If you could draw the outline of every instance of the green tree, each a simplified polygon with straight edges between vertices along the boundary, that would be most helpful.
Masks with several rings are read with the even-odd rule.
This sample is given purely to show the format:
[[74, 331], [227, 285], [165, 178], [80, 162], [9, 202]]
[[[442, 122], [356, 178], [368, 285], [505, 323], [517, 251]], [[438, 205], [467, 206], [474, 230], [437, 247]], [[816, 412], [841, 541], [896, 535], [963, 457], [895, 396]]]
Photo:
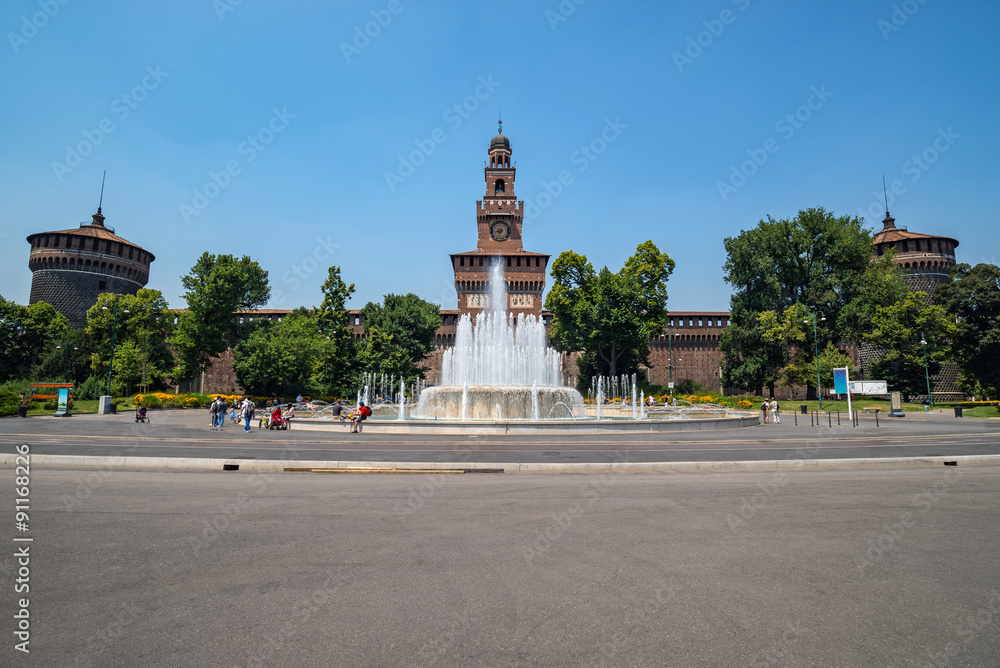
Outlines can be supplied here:
[[906, 402], [911, 394], [926, 394], [927, 382], [925, 367], [925, 347], [927, 367], [930, 377], [939, 373], [941, 361], [948, 358], [950, 351], [949, 341], [954, 337], [957, 327], [941, 305], [927, 305], [924, 301], [926, 294], [922, 292], [915, 292], [907, 295], [904, 300], [891, 306], [878, 308], [871, 324], [871, 331], [865, 335], [866, 339], [878, 345], [886, 351], [881, 358], [871, 365], [872, 376], [887, 379], [891, 389], [901, 391]]
[[[832, 344], [828, 343], [826, 347], [820, 351], [819, 358], [819, 369], [822, 386], [826, 388], [834, 388], [833, 368], [847, 368], [849, 377], [855, 377], [855, 368], [850, 357]], [[812, 372], [815, 373], [815, 367]]]
[[314, 312], [299, 308], [277, 322], [265, 321], [253, 329], [247, 338], [236, 345], [234, 352], [233, 368], [240, 386], [250, 394], [267, 396], [273, 393], [281, 395], [293, 395], [300, 392], [309, 393], [314, 389], [324, 339], [320, 332]]
[[434, 349], [434, 337], [440, 325], [440, 311], [438, 306], [426, 301], [411, 293], [404, 295], [385, 295], [383, 304], [368, 302], [361, 311], [366, 337], [371, 338], [374, 331], [389, 337], [387, 342], [383, 337], [376, 342], [370, 341], [365, 343], [365, 349], [361, 354], [361, 363], [364, 370], [380, 373], [394, 373], [387, 368], [396, 367], [396, 362], [391, 359], [396, 353], [390, 349], [385, 352], [391, 352], [390, 358], [381, 363], [373, 353], [387, 345], [402, 349], [407, 364], [395, 372], [407, 378], [424, 377], [422, 366], [426, 356]]
[[405, 348], [395, 342], [393, 336], [378, 329], [374, 329], [369, 331], [363, 343], [359, 358], [361, 368], [378, 374], [400, 378], [414, 378], [416, 369], [410, 356]]
[[[899, 273], [888, 259], [872, 263], [871, 233], [860, 218], [838, 217], [820, 208], [801, 210], [794, 219], [761, 220], [755, 228], [725, 240], [727, 259], [724, 265], [725, 278], [734, 288], [731, 304], [731, 324], [720, 337], [724, 384], [750, 389], [758, 389], [780, 378], [789, 356], [780, 339], [768, 338], [758, 319], [760, 314], [769, 311], [780, 314], [796, 304], [825, 316], [825, 321], [817, 320], [819, 347], [823, 350], [829, 342], [858, 342], [863, 333], [863, 317], [898, 300], [906, 292]], [[796, 365], [815, 363], [813, 347], [802, 343]], [[816, 389], [805, 379], [813, 394]]]
[[161, 386], [173, 365], [173, 357], [165, 344], [174, 328], [172, 313], [167, 302], [159, 290], [139, 289], [135, 295], [103, 293], [88, 311], [84, 329], [91, 362], [91, 371], [99, 377], [107, 378], [111, 355], [112, 338], [115, 343], [115, 374], [119, 369], [117, 358], [119, 347], [125, 344], [124, 353], [131, 356], [137, 372], [130, 367], [122, 366], [122, 370], [128, 369], [128, 379], [115, 377], [112, 382], [119, 382], [126, 391], [143, 386]]
[[69, 328], [67, 319], [46, 302], [37, 302], [29, 306], [22, 306], [0, 296], [0, 382], [13, 378], [26, 378], [30, 376], [33, 367], [47, 355], [51, 355], [56, 345], [66, 338]]
[[554, 314], [551, 339], [556, 348], [563, 351], [582, 351], [579, 364], [581, 382], [595, 374], [614, 375], [637, 372], [640, 365], [648, 365], [648, 340], [662, 331], [667, 318], [667, 281], [675, 266], [674, 261], [650, 240], [639, 245], [634, 253], [616, 274], [605, 267], [597, 273], [586, 257], [571, 251], [565, 251], [552, 263], [553, 284], [544, 306]]
[[235, 346], [242, 336], [236, 312], [240, 310], [260, 308], [270, 297], [267, 272], [247, 256], [238, 259], [231, 255], [213, 255], [206, 252], [198, 260], [189, 274], [182, 277], [187, 307], [180, 315], [178, 325], [169, 342], [177, 354], [174, 375], [179, 381], [193, 378], [211, 365], [213, 357]]
[[318, 329], [323, 336], [319, 362], [319, 376], [324, 393], [340, 395], [349, 394], [349, 388], [357, 385], [356, 379], [359, 372], [358, 349], [350, 322], [350, 315], [346, 307], [348, 300], [355, 290], [354, 283], [348, 285], [342, 280], [339, 267], [331, 266], [328, 270], [328, 277], [322, 286], [323, 300], [319, 308], [315, 310]]
[[952, 344], [953, 356], [960, 366], [967, 386], [974, 387], [977, 383], [983, 392], [995, 398], [1000, 392], [1000, 266], [982, 263], [972, 267], [963, 263], [953, 267], [950, 282], [939, 286], [934, 296], [935, 303], [939, 304], [958, 322]]

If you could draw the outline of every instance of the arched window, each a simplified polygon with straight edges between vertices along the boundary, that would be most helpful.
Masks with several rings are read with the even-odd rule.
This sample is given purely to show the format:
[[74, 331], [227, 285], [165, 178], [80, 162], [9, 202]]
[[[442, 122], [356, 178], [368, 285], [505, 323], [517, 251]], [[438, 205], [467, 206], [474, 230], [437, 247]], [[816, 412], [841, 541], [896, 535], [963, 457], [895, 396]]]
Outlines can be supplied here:
[[505, 183], [503, 179], [497, 179], [495, 183], [495, 194], [503, 194], [505, 191]]

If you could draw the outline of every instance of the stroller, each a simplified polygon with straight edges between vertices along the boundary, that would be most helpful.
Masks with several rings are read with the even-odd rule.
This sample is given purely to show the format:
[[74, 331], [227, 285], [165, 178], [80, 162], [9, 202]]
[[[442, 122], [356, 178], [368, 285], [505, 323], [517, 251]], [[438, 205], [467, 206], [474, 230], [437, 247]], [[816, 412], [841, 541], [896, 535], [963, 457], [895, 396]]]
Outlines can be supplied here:
[[271, 412], [270, 419], [267, 426], [269, 430], [272, 429], [287, 429], [287, 422], [282, 418], [280, 406]]
[[136, 423], [145, 423], [149, 422], [149, 418], [147, 416], [147, 410], [145, 406], [141, 406], [136, 409], [135, 418]]

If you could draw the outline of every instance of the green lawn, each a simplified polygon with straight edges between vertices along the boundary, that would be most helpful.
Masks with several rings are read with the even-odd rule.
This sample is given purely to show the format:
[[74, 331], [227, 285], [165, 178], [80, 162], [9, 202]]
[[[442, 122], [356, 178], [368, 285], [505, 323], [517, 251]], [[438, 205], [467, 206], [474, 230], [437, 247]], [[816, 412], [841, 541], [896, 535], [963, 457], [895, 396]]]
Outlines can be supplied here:
[[[807, 405], [807, 412], [820, 411], [818, 400], [805, 401], [801, 400], [779, 402], [781, 413], [799, 412], [801, 405]], [[862, 410], [866, 407], [879, 407], [883, 414], [890, 412], [890, 403], [886, 401], [858, 397], [852, 400], [852, 407], [856, 410]], [[995, 406], [981, 406], [974, 408], [966, 408], [963, 412], [963, 417], [973, 417], [977, 418], [1000, 417], [1000, 413]], [[834, 412], [839, 411], [846, 413], [848, 409], [846, 400], [823, 400], [822, 412]], [[925, 411], [923, 403], [902, 403], [902, 409], [904, 413], [920, 413]], [[952, 412], [954, 403], [940, 404], [936, 403], [931, 410]], [[755, 404], [755, 408], [759, 411], [759, 402]]]
[[[828, 412], [834, 412], [838, 411], [846, 413], [848, 409], [848, 402], [844, 400], [833, 400], [823, 399], [821, 410], [819, 400], [787, 400], [779, 403], [779, 411], [784, 412], [799, 412], [801, 405], [807, 405], [807, 412], [817, 411]], [[862, 410], [866, 407], [877, 407], [884, 413], [889, 413], [891, 404], [887, 401], [864, 398], [859, 397], [852, 400], [851, 405], [854, 410]], [[924, 412], [924, 404], [911, 403], [902, 403], [902, 412]], [[759, 403], [754, 406], [759, 410]]]
[[[72, 414], [77, 413], [83, 414], [88, 413], [97, 413], [99, 402], [98, 400], [74, 400], [73, 405], [69, 412]], [[28, 412], [28, 416], [35, 415], [51, 415], [55, 413], [55, 409], [49, 409], [43, 408], [41, 403], [34, 402]], [[128, 399], [115, 399], [119, 411], [124, 411], [135, 410], [130, 398]]]
[[967, 408], [963, 410], [963, 417], [984, 418], [1000, 418], [1000, 413], [995, 406], [978, 406], [974, 408]]

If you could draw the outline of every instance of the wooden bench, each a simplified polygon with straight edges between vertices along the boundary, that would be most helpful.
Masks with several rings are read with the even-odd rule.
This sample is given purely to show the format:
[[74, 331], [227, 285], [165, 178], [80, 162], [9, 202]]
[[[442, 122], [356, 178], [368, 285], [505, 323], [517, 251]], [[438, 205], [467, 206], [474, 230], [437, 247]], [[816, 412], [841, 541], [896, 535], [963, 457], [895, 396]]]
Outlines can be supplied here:
[[879, 412], [883, 409], [881, 407], [867, 406], [868, 407], [863, 407], [863, 409], [866, 413], [875, 412]]

